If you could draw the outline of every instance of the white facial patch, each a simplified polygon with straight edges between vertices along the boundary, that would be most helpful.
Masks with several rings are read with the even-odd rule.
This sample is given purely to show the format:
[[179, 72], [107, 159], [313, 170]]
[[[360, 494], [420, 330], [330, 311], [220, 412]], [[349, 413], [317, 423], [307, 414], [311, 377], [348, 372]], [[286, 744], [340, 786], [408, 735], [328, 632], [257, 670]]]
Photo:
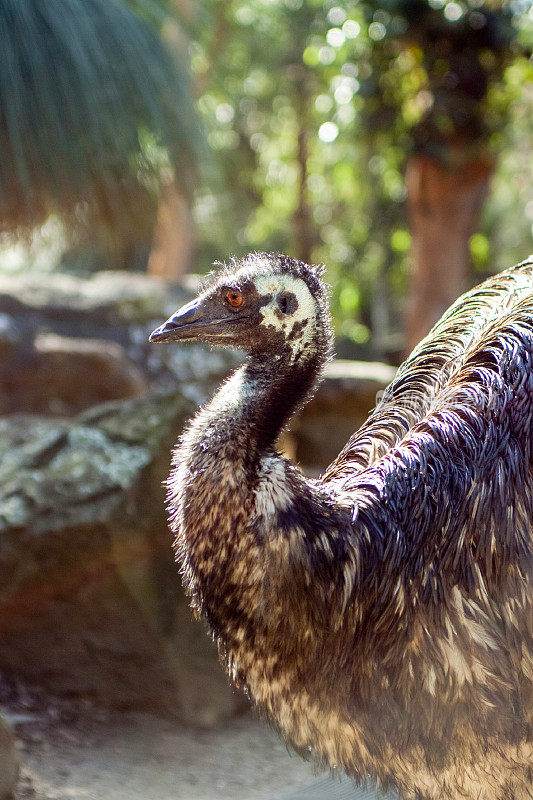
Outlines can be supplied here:
[[[262, 324], [270, 326], [283, 333], [293, 353], [293, 358], [302, 353], [312, 338], [317, 324], [318, 306], [308, 287], [303, 279], [289, 275], [265, 275], [255, 280], [255, 285], [260, 295], [273, 295], [272, 300], [261, 308]], [[287, 313], [282, 313], [278, 301], [286, 293], [294, 296], [297, 306]]]

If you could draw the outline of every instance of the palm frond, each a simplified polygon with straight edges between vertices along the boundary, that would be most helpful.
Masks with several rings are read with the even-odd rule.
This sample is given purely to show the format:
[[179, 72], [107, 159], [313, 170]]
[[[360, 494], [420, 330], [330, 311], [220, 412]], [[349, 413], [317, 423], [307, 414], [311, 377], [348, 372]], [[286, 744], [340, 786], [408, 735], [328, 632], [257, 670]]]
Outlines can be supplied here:
[[186, 72], [164, 47], [156, 30], [118, 0], [2, 0], [0, 7], [0, 229], [12, 231], [36, 226], [52, 212], [76, 219], [88, 215], [109, 228], [140, 223], [139, 202], [161, 183], [162, 164], [167, 160], [184, 190], [191, 184], [192, 170], [201, 138], [193, 109]]

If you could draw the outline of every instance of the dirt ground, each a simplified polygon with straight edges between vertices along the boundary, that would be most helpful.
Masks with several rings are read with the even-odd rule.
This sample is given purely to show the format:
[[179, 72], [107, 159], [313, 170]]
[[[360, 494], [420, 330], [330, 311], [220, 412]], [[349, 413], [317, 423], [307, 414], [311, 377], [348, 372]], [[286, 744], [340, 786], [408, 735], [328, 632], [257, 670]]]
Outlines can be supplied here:
[[315, 781], [312, 767], [295, 755], [290, 755], [279, 737], [267, 725], [249, 713], [215, 730], [190, 729], [171, 719], [148, 714], [110, 712], [82, 704], [59, 701], [42, 694], [31, 694], [17, 686], [17, 691], [1, 698], [2, 712], [16, 734], [22, 769], [16, 800], [219, 800], [274, 800]]
[[[21, 765], [21, 776], [14, 800], [377, 800], [378, 796], [371, 787], [357, 788], [346, 777], [325, 775], [318, 777], [311, 764], [289, 752], [280, 737], [265, 723], [249, 712], [213, 730], [187, 727], [168, 717], [139, 713], [124, 713], [97, 708], [80, 700], [57, 699], [42, 690], [29, 688], [16, 680], [0, 674], [0, 711], [15, 733]], [[379, 796], [383, 800], [399, 800], [395, 796]]]

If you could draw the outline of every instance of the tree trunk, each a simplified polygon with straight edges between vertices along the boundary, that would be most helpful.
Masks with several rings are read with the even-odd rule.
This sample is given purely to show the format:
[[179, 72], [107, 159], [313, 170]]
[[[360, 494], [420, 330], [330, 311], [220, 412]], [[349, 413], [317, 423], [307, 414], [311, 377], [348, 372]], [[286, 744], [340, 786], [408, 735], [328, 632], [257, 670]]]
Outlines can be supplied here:
[[148, 261], [147, 271], [149, 275], [161, 277], [169, 281], [176, 281], [191, 269], [196, 241], [193, 221], [190, 206], [173, 181], [165, 188], [160, 197], [156, 224], [151, 252]]
[[424, 155], [416, 155], [409, 160], [406, 172], [406, 181], [412, 240], [411, 251], [412, 271], [408, 298], [406, 322], [406, 348], [410, 351], [429, 331], [442, 314], [466, 287], [466, 279], [470, 262], [469, 240], [477, 228], [482, 207], [488, 190], [494, 163], [488, 159], [480, 159], [446, 167]]
[[307, 161], [308, 157], [307, 134], [303, 126], [298, 133], [297, 160], [299, 170], [298, 183], [298, 204], [293, 216], [293, 225], [296, 253], [299, 259], [307, 263], [311, 263], [315, 234], [311, 217], [311, 212], [307, 198], [307, 184], [308, 172]]

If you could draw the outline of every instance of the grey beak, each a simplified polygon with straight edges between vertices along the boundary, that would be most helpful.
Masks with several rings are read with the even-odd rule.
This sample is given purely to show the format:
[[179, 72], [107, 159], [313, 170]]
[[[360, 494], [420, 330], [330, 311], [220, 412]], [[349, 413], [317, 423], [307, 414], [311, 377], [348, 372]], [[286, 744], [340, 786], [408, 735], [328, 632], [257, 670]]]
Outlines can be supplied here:
[[186, 338], [191, 326], [195, 323], [199, 321], [198, 307], [200, 303], [199, 299], [197, 298], [179, 309], [164, 323], [151, 333], [149, 340], [151, 342], [163, 342]]

